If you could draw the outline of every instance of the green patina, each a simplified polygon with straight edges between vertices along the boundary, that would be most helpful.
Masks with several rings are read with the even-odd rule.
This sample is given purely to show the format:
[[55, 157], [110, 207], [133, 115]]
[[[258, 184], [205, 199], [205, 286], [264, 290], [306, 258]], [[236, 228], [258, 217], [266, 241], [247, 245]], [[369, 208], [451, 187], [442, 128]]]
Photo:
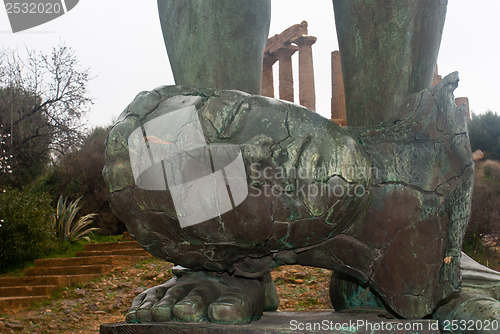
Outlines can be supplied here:
[[[176, 279], [140, 294], [135, 300], [127, 316], [129, 322], [184, 320], [229, 323], [245, 323], [259, 318], [263, 310], [277, 309], [277, 296], [268, 272], [271, 268], [284, 264], [300, 264], [329, 268], [340, 274], [331, 284], [332, 301], [340, 308], [358, 307], [387, 308], [406, 318], [424, 317], [439, 307], [444, 317], [454, 312], [440, 304], [460, 288], [460, 250], [463, 234], [470, 212], [470, 198], [474, 175], [464, 110], [457, 109], [453, 102], [453, 91], [458, 83], [457, 73], [452, 74], [430, 90], [431, 80], [438, 53], [447, 5], [447, 0], [335, 0], [334, 4], [344, 80], [349, 128], [342, 128], [305, 108], [281, 101], [256, 96], [260, 93], [263, 52], [269, 28], [270, 0], [159, 0], [158, 5], [165, 43], [177, 86], [167, 86], [139, 94], [123, 113], [108, 137], [104, 175], [108, 185], [112, 207], [138, 241], [152, 254], [190, 269], [176, 272]], [[239, 147], [244, 162], [249, 192], [248, 198], [231, 211], [199, 224], [181, 229], [170, 192], [143, 189], [135, 185], [129, 154], [129, 136], [134, 130], [159, 117], [188, 106], [195, 108], [207, 144], [231, 144]], [[474, 308], [462, 307], [461, 316], [481, 319], [482, 304]], [[327, 190], [337, 186], [347, 191], [336, 196], [329, 193], [306, 194], [303, 189]], [[483, 292], [476, 290], [463, 293], [457, 303], [467, 303]], [[349, 196], [346, 192], [363, 187], [363, 196]], [[172, 290], [188, 296], [174, 302]], [[200, 199], [201, 205], [214, 199], [214, 193]], [[310, 172], [305, 176], [294, 176], [293, 169]], [[154, 135], [161, 139], [163, 133], [160, 128]], [[264, 177], [268, 170], [280, 173]], [[275, 187], [276, 193], [262, 194]]]

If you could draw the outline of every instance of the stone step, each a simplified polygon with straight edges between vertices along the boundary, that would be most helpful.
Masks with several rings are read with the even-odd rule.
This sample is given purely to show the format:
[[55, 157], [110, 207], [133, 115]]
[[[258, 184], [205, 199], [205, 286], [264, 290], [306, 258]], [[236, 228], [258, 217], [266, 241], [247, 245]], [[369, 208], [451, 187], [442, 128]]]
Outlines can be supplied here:
[[0, 313], [9, 313], [14, 312], [24, 307], [29, 307], [34, 303], [43, 301], [47, 299], [47, 297], [41, 296], [20, 296], [16, 297], [0, 297]]
[[35, 268], [25, 268], [25, 277], [0, 277], [0, 313], [13, 312], [37, 302], [43, 301], [51, 295], [57, 288], [78, 283], [85, 283], [95, 279], [117, 268], [124, 267], [138, 261], [152, 257], [135, 241], [131, 240], [129, 235], [124, 235], [124, 241], [109, 243], [88, 244], [84, 245], [84, 251], [77, 253], [77, 257], [71, 258], [40, 259], [35, 261]]
[[73, 266], [51, 267], [29, 268], [25, 269], [25, 276], [33, 276], [56, 275], [73, 275], [96, 274], [102, 274], [110, 272], [118, 266], [114, 265], [107, 265], [100, 264], [96, 265], [89, 265]]
[[24, 286], [20, 286], [0, 287], [0, 297], [11, 297], [32, 296], [41, 296], [50, 297], [55, 290], [59, 287], [56, 285], [26, 285]]
[[122, 241], [124, 242], [120, 242], [98, 243], [89, 243], [84, 245], [84, 251], [105, 251], [123, 249], [142, 249], [142, 247], [135, 241]]
[[36, 276], [14, 277], [4, 277], [0, 278], [0, 286], [5, 287], [19, 286], [30, 285], [49, 285], [66, 286], [77, 283], [84, 283], [92, 280], [101, 276], [101, 274], [83, 274], [81, 275], [58, 275]]
[[71, 266], [94, 265], [102, 264], [113, 265], [126, 265], [131, 263], [132, 261], [129, 256], [123, 255], [110, 255], [106, 256], [89, 256], [85, 257], [63, 258], [41, 259], [34, 260], [35, 268], [42, 267], [56, 267]]
[[62, 286], [70, 284], [69, 280], [66, 276], [62, 276], [56, 275], [58, 276], [36, 276], [14, 277], [0, 277], [0, 286], [3, 287], [19, 286], [30, 285], [55, 285]]
[[83, 251], [77, 252], [76, 257], [85, 257], [102, 256], [121, 255], [125, 255], [131, 257], [148, 258], [152, 256], [142, 248], [140, 249], [127, 249], [105, 250], [93, 250]]

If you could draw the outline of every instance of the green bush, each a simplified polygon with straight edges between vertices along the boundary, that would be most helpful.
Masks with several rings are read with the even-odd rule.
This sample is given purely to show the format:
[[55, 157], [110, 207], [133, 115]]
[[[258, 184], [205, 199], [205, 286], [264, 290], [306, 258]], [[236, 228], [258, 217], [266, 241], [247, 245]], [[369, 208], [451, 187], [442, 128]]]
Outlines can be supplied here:
[[483, 162], [476, 164], [476, 180], [473, 192], [472, 200], [471, 215], [464, 238], [464, 250], [478, 252], [482, 252], [482, 240], [484, 235], [500, 236], [500, 163], [496, 161], [488, 160]]
[[39, 179], [36, 187], [41, 190], [54, 194], [53, 201], [55, 207], [59, 194], [67, 196], [69, 200], [75, 200], [80, 197], [84, 198], [81, 204], [80, 214], [84, 215], [96, 212], [98, 215], [94, 222], [94, 226], [100, 228], [100, 233], [107, 235], [117, 235], [126, 230], [124, 225], [112, 212], [109, 203], [107, 189], [102, 176], [102, 171], [104, 166], [105, 146], [105, 140], [110, 128], [103, 128], [97, 127], [91, 131], [84, 141], [81, 147], [65, 157], [54, 167], [49, 169], [47, 173]]
[[469, 133], [472, 150], [474, 151], [478, 149], [482, 150], [488, 159], [500, 159], [500, 116], [490, 110], [484, 114], [477, 115], [473, 114], [471, 119], [468, 125], [469, 129]]
[[50, 205], [50, 197], [44, 193], [38, 193], [28, 189], [22, 191], [15, 189], [7, 189], [5, 193], [0, 193], [0, 272], [6, 271], [10, 268], [16, 267], [22, 265], [26, 262], [42, 256], [46, 254], [57, 247], [57, 243], [53, 235], [50, 223], [50, 217], [53, 211]]

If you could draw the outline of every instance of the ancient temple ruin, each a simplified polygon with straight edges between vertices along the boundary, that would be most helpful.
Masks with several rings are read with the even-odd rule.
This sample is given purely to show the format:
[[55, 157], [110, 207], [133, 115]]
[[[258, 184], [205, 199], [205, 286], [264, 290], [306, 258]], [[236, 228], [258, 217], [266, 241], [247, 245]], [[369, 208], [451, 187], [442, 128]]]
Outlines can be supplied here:
[[[282, 32], [269, 38], [264, 51], [262, 85], [262, 91], [261, 95], [274, 98], [275, 93], [273, 65], [278, 63], [279, 69], [278, 83], [279, 87], [279, 99], [294, 102], [294, 85], [292, 57], [298, 50], [299, 60], [299, 104], [316, 112], [315, 94], [314, 71], [312, 52], [312, 46], [318, 38], [308, 35], [308, 25], [305, 20], [300, 23], [292, 26]], [[339, 51], [332, 51], [331, 56], [331, 120], [342, 126], [346, 126], [346, 106], [341, 64], [341, 56]], [[466, 105], [467, 118], [470, 119], [469, 102], [467, 97], [458, 97], [454, 99], [457, 106]], [[438, 74], [438, 68], [436, 64], [432, 85], [436, 85], [442, 80], [442, 76]]]
[[262, 91], [262, 96], [274, 97], [274, 82], [272, 66], [279, 61], [279, 98], [286, 101], [294, 102], [294, 91], [293, 76], [292, 57], [298, 50], [299, 56], [299, 104], [312, 110], [316, 110], [315, 101], [315, 97], [314, 74], [312, 52], [312, 46], [316, 41], [316, 37], [308, 35], [307, 22], [303, 21], [270, 38], [269, 39], [265, 48], [263, 66]]

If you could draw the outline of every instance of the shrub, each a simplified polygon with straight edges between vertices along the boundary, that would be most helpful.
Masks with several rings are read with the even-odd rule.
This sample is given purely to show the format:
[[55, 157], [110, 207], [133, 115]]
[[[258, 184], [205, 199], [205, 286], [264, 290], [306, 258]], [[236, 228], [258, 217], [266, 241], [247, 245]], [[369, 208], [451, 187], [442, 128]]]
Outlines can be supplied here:
[[482, 244], [481, 240], [484, 235], [490, 235], [494, 237], [500, 235], [500, 163], [494, 161], [488, 160], [484, 162], [476, 165], [476, 182], [474, 188], [472, 199], [471, 217], [467, 229], [464, 240], [464, 248], [476, 250], [480, 250]]
[[0, 272], [2, 272], [44, 255], [56, 248], [57, 244], [53, 236], [50, 224], [50, 216], [53, 212], [50, 203], [50, 197], [44, 193], [37, 193], [29, 189], [21, 191], [16, 189], [7, 189], [5, 193], [0, 193], [0, 218], [1, 222], [0, 233]]
[[469, 129], [469, 133], [472, 150], [474, 151], [478, 149], [482, 150], [487, 158], [492, 159], [500, 159], [500, 116], [490, 110], [484, 114], [477, 115], [473, 114], [471, 119], [468, 125]]
[[80, 212], [85, 215], [94, 212], [99, 214], [95, 221], [95, 225], [101, 229], [101, 233], [108, 235], [116, 235], [121, 233], [126, 230], [124, 225], [112, 212], [109, 203], [107, 189], [102, 176], [102, 171], [104, 166], [105, 144], [105, 140], [110, 128], [101, 128], [97, 127], [90, 132], [80, 149], [73, 152], [60, 161], [58, 165], [52, 173], [42, 180], [45, 182], [44, 187], [48, 187], [52, 193], [68, 196], [70, 200], [75, 200], [79, 197], [85, 198]]
[[77, 213], [82, 208], [78, 206], [81, 197], [74, 201], [67, 204], [67, 197], [63, 201], [63, 196], [61, 195], [57, 204], [56, 212], [52, 218], [52, 227], [55, 235], [61, 242], [72, 242], [84, 239], [90, 242], [90, 238], [86, 235], [94, 231], [98, 231], [98, 228], [87, 228], [87, 226], [93, 223], [93, 218], [98, 214], [92, 213], [81, 217], [77, 220], [75, 220]]

